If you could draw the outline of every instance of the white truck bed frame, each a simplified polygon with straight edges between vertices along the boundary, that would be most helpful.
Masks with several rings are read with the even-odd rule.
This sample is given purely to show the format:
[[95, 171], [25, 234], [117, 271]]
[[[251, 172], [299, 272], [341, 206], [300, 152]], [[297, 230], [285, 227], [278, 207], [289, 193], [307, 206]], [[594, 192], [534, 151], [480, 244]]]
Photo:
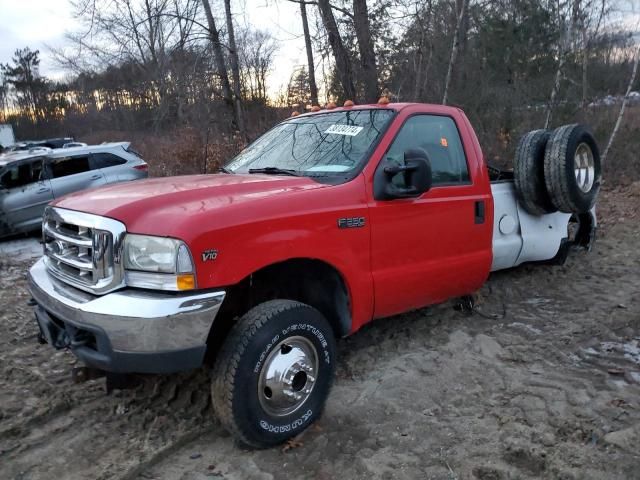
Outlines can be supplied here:
[[[491, 188], [494, 201], [493, 256], [491, 271], [495, 271], [509, 268], [528, 262], [543, 261], [553, 259], [558, 253], [561, 247], [563, 239], [568, 238], [568, 224], [572, 215], [559, 212], [538, 216], [531, 215], [522, 208], [517, 200], [514, 183], [510, 180], [502, 180], [491, 184]], [[596, 226], [595, 206], [590, 213], [592, 217], [592, 227]]]

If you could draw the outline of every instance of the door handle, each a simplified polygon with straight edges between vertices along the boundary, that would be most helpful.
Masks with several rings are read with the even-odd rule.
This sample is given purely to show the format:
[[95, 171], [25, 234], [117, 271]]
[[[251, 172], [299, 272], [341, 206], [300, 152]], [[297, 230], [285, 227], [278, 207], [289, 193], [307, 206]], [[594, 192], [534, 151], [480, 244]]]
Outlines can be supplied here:
[[475, 209], [475, 224], [483, 224], [485, 221], [485, 202], [486, 201], [482, 200], [480, 201], [476, 201], [474, 211]]
[[101, 178], [101, 176], [102, 175], [96, 174], [92, 176], [91, 175], [91, 180], [96, 180]]
[[36, 191], [37, 195], [38, 194], [46, 193], [50, 191], [50, 189], [46, 187], [43, 187]]

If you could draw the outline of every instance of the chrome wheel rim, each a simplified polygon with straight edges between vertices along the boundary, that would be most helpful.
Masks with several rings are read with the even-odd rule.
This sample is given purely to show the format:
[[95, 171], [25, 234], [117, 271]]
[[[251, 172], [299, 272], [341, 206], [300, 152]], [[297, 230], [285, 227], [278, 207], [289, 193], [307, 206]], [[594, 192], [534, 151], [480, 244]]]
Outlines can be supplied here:
[[319, 365], [317, 352], [315, 347], [308, 339], [298, 336], [293, 336], [281, 341], [268, 355], [259, 373], [258, 390], [258, 398], [263, 409], [268, 413], [274, 416], [285, 416], [294, 412], [304, 404], [311, 394], [315, 385]]
[[595, 171], [593, 153], [591, 148], [586, 143], [581, 143], [576, 150], [574, 161], [574, 171], [577, 184], [581, 191], [585, 193], [589, 192], [593, 186]]

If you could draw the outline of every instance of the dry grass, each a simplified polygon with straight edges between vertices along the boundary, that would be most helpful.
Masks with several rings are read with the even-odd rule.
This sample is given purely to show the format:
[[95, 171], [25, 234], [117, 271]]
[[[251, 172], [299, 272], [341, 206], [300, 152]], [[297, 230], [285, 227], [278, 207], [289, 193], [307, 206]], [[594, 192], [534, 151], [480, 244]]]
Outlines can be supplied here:
[[[82, 141], [89, 143], [100, 143], [104, 141], [131, 141], [133, 146], [150, 165], [150, 175], [155, 176], [178, 175], [215, 172], [219, 166], [231, 158], [244, 147], [240, 139], [221, 135], [205, 138], [198, 130], [191, 128], [181, 128], [165, 133], [156, 133], [137, 131], [103, 130], [80, 137]], [[628, 185], [640, 179], [640, 104], [628, 108], [624, 119], [607, 160], [603, 167], [604, 182], [611, 188], [621, 185]], [[609, 107], [602, 107], [577, 115], [573, 114], [563, 116], [562, 123], [576, 122], [585, 123], [591, 127], [603, 151], [619, 110], [619, 105]], [[478, 128], [481, 142], [487, 158], [501, 166], [508, 168], [512, 166], [513, 152], [519, 138], [518, 134], [506, 137], [500, 133], [492, 134], [491, 128], [483, 132]], [[535, 113], [520, 120], [525, 130], [535, 128], [539, 121]]]
[[[603, 166], [603, 176], [605, 182], [609, 182], [611, 186], [628, 185], [640, 179], [640, 105], [635, 105], [627, 108], [626, 113], [611, 149]], [[591, 125], [603, 151], [605, 147], [619, 111], [619, 105], [611, 107], [599, 108], [591, 117]]]
[[[640, 105], [636, 104], [628, 107], [617, 135], [603, 167], [603, 174], [604, 182], [612, 188], [621, 185], [628, 185], [640, 179], [640, 157], [638, 153], [640, 149]], [[511, 168], [513, 164], [513, 158], [516, 147], [521, 135], [528, 131], [543, 127], [542, 111], [530, 111], [518, 118], [517, 127], [506, 134], [500, 128], [493, 128], [481, 129], [482, 125], [476, 126], [486, 158], [491, 162], [502, 168]], [[584, 112], [569, 109], [557, 112], [553, 127], [571, 123], [581, 123], [591, 127], [602, 153], [605, 148], [617, 117], [619, 113], [620, 105], [612, 106], [591, 108]]]
[[215, 172], [224, 162], [232, 157], [242, 149], [243, 145], [239, 139], [220, 137], [214, 139], [203, 139], [194, 129], [185, 128], [166, 133], [160, 134], [144, 132], [129, 132], [113, 130], [106, 130], [83, 136], [81, 140], [90, 144], [96, 144], [107, 141], [130, 141], [133, 148], [141, 154], [150, 167], [150, 176], [159, 176], [183, 175]]

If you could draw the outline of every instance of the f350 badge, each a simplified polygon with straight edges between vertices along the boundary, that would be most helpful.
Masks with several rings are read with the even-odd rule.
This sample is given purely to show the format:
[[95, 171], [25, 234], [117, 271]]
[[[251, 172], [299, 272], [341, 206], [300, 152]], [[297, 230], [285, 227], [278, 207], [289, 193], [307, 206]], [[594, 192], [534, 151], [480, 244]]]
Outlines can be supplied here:
[[338, 227], [342, 229], [347, 228], [359, 228], [364, 227], [366, 222], [365, 217], [349, 217], [343, 218], [338, 219]]
[[215, 249], [209, 249], [211, 250], [206, 250], [202, 252], [201, 257], [203, 262], [212, 261], [216, 259], [218, 255], [218, 251]]

